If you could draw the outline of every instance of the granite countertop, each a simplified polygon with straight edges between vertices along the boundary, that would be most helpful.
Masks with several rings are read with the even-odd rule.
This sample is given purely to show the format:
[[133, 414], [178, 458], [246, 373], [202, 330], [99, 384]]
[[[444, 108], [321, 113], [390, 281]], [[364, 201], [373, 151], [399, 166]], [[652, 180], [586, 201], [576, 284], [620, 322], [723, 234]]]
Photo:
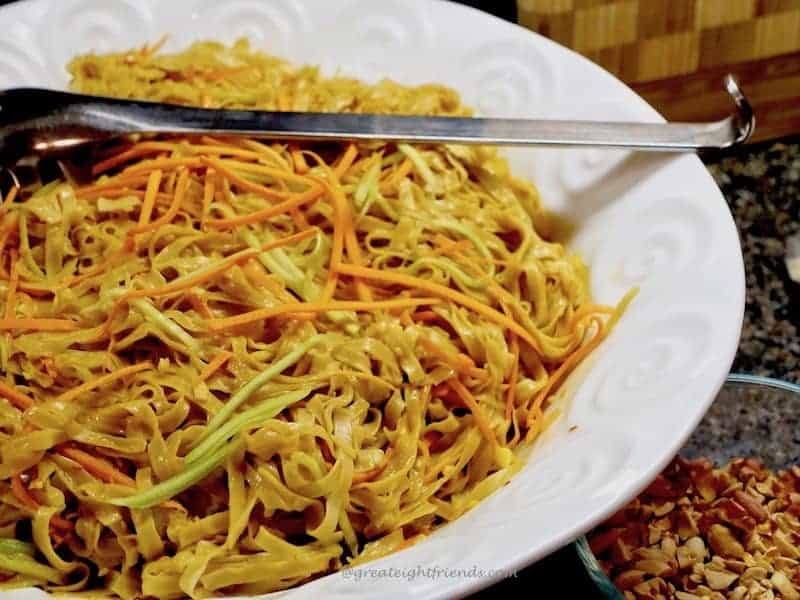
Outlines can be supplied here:
[[[791, 280], [784, 262], [785, 239], [800, 231], [800, 136], [781, 142], [755, 145], [703, 158], [723, 193], [735, 219], [742, 244], [746, 275], [746, 308], [740, 345], [731, 371], [772, 377], [800, 384], [800, 285]], [[602, 599], [588, 578], [572, 547], [567, 547], [476, 596], [481, 598], [504, 594], [535, 598]], [[713, 440], [709, 440], [709, 448], [714, 448]]]

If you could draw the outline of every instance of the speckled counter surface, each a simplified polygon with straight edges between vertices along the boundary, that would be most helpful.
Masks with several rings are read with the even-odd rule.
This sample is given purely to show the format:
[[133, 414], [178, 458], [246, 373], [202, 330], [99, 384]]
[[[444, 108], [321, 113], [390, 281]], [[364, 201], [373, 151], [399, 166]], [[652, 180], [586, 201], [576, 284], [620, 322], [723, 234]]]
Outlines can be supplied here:
[[784, 262], [785, 238], [800, 231], [800, 137], [783, 143], [767, 144], [706, 161], [728, 202], [737, 223], [744, 253], [747, 287], [747, 303], [741, 341], [732, 371], [765, 375], [800, 383], [800, 285], [790, 279]]
[[[785, 238], [800, 231], [800, 136], [780, 143], [764, 144], [713, 156], [705, 156], [704, 160], [724, 194], [738, 227], [745, 263], [747, 290], [745, 315], [741, 342], [731, 372], [763, 375], [800, 383], [800, 285], [790, 279], [784, 262]], [[481, 593], [479, 597], [493, 598], [503, 595], [541, 599], [602, 599], [587, 576], [573, 548], [567, 547]], [[693, 450], [714, 455], [719, 451], [720, 426], [711, 419], [692, 438]], [[751, 406], [737, 407], [729, 403], [730, 413], [743, 414], [750, 421], [769, 422], [779, 418], [771, 414], [754, 414]], [[796, 429], [784, 427], [779, 430], [796, 438]], [[776, 431], [764, 432], [774, 439]], [[739, 401], [746, 402], [748, 397], [744, 394]]]

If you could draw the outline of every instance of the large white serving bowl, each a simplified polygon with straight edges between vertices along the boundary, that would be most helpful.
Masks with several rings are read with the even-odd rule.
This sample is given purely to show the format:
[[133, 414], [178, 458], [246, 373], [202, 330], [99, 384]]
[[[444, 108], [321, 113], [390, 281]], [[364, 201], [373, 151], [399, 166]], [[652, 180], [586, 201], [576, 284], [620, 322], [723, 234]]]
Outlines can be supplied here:
[[[569, 404], [564, 417], [543, 436], [521, 473], [510, 483], [457, 521], [412, 547], [365, 566], [357, 573], [335, 573], [287, 592], [290, 598], [440, 598], [464, 595], [538, 559], [585, 532], [639, 492], [666, 464], [696, 425], [723, 382], [736, 350], [744, 307], [743, 263], [735, 226], [721, 193], [697, 156], [640, 154], [603, 150], [509, 149], [514, 173], [537, 183], [547, 206], [578, 224], [571, 244], [591, 266], [594, 298], [612, 304], [633, 286], [640, 286], [639, 294], [610, 338], [568, 381]], [[30, 0], [0, 8], [0, 88], [31, 86], [64, 88], [69, 80], [64, 66], [75, 53], [126, 49], [171, 34], [167, 49], [178, 49], [197, 39], [249, 37], [255, 46], [298, 63], [314, 63], [371, 81], [385, 76], [404, 83], [440, 82], [453, 87], [484, 116], [661, 121], [661, 117], [629, 88], [590, 61], [538, 35], [469, 8], [443, 1], [347, 0]], [[35, 598], [43, 592], [21, 589], [14, 597]]]

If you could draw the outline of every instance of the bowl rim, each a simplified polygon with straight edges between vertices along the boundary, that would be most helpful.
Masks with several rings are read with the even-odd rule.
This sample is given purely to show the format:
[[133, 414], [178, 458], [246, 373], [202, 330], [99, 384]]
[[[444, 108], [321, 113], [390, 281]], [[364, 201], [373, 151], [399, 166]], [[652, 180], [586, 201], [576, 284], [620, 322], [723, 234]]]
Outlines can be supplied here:
[[727, 376], [724, 385], [733, 384], [740, 384], [759, 385], [800, 394], [800, 385], [770, 377], [750, 374], [740, 374], [732, 373]]
[[[624, 600], [624, 596], [605, 573], [590, 546], [586, 535], [582, 535], [574, 541], [573, 546], [587, 575], [592, 581], [598, 590], [608, 600]], [[753, 374], [731, 373], [726, 377], [723, 388], [729, 385], [744, 385], [761, 386], [773, 389], [800, 394], [800, 385], [775, 378]]]

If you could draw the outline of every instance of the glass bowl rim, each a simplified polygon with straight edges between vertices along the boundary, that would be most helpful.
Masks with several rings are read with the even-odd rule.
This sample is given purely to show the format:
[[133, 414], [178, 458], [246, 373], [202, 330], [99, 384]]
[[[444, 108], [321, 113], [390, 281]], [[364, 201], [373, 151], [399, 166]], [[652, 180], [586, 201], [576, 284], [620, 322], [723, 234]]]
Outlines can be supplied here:
[[[616, 587], [611, 580], [605, 573], [596, 558], [590, 547], [586, 536], [582, 535], [572, 544], [587, 574], [601, 593], [609, 600], [625, 600], [623, 595]], [[768, 387], [768, 388], [800, 394], [800, 385], [769, 377], [747, 374], [732, 374], [727, 376], [723, 386], [742, 384]]]

